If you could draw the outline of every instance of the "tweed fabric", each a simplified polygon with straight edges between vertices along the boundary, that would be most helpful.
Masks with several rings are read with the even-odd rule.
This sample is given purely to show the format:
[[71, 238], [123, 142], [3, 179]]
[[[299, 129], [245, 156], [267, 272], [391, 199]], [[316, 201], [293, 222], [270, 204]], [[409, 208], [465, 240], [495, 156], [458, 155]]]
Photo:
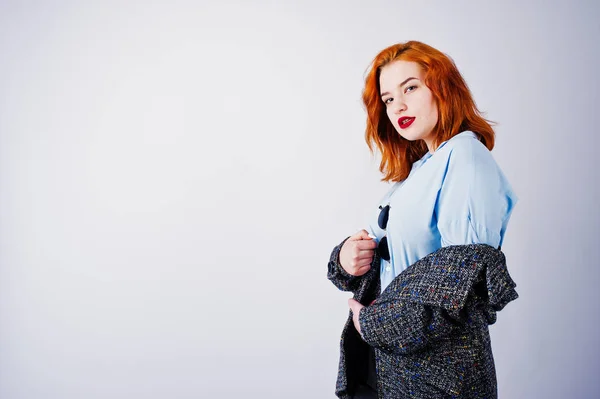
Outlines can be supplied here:
[[362, 338], [353, 326], [351, 312], [342, 332], [339, 370], [336, 387], [336, 395], [341, 398], [351, 398], [358, 388], [365, 383], [369, 346], [375, 349], [378, 398], [436, 398], [497, 398], [496, 377], [488, 326], [496, 321], [496, 312], [518, 297], [515, 284], [508, 273], [503, 252], [485, 244], [460, 245], [445, 247], [421, 259], [399, 274], [381, 294], [379, 282], [379, 258], [375, 257], [370, 271], [363, 276], [355, 277], [345, 272], [339, 263], [339, 251], [345, 240], [332, 251], [328, 269], [328, 278], [340, 289], [353, 292], [356, 300], [367, 306], [359, 313]]
[[[340, 355], [339, 368], [336, 385], [336, 393], [340, 398], [351, 399], [359, 387], [367, 385], [367, 381], [370, 347], [361, 337], [353, 325], [350, 311], [350, 316], [344, 326], [340, 342]], [[381, 259], [375, 254], [371, 269], [364, 275], [359, 277], [353, 276], [344, 271], [339, 262], [339, 252], [348, 237], [333, 249], [329, 262], [327, 277], [339, 290], [352, 292], [355, 299], [365, 306], [372, 302], [380, 294], [379, 264]]]

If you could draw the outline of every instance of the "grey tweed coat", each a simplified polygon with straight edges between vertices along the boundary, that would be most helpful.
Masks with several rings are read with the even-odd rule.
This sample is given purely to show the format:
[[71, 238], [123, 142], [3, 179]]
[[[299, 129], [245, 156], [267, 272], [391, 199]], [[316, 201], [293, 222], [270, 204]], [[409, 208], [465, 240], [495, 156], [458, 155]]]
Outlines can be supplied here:
[[515, 290], [516, 285], [508, 274], [503, 252], [485, 244], [463, 245], [444, 247], [414, 263], [401, 273], [380, 294], [379, 259], [376, 255], [371, 268], [364, 276], [354, 277], [345, 272], [339, 263], [339, 252], [345, 240], [332, 251], [328, 267], [328, 279], [341, 290], [353, 292], [355, 299], [365, 305], [359, 315], [362, 337], [354, 327], [351, 311], [342, 333], [339, 369], [335, 393], [340, 398], [352, 398], [359, 386], [365, 386], [370, 353], [374, 352], [378, 398], [393, 399], [411, 398], [432, 399], [459, 398], [497, 398], [496, 376], [488, 326], [496, 322], [496, 312], [518, 296]]

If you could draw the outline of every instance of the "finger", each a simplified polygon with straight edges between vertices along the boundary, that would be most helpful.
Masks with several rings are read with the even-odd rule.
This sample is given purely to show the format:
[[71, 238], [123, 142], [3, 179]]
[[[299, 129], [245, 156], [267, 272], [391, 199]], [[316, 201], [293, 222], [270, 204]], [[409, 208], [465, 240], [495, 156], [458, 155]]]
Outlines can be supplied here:
[[370, 238], [367, 240], [361, 240], [356, 242], [356, 247], [360, 250], [371, 250], [377, 247], [377, 242]]
[[374, 250], [372, 249], [368, 249], [370, 250], [362, 250], [357, 253], [356, 258], [357, 260], [372, 259], [374, 255]]
[[358, 261], [357, 262], [355, 268], [356, 270], [367, 267], [370, 267], [372, 262], [372, 258], [368, 259], [362, 259]]
[[373, 258], [373, 256], [365, 256], [361, 257], [354, 257], [353, 256], [352, 261], [354, 268], [356, 268], [364, 266], [370, 264]]
[[360, 268], [371, 265], [373, 258], [374, 257], [357, 258], [359, 257], [352, 257], [349, 265], [351, 270], [357, 271]]
[[359, 302], [352, 298], [351, 297], [348, 301], [348, 303], [353, 312], [356, 313], [362, 308], [365, 307]]
[[369, 233], [364, 229], [363, 229], [358, 232], [352, 237], [355, 240], [370, 240]]
[[359, 253], [355, 254], [351, 257], [352, 263], [356, 266], [363, 266], [371, 262], [374, 256], [374, 251], [372, 250], [368, 250], [370, 251], [362, 251]]
[[370, 263], [369, 265], [358, 268], [354, 273], [355, 276], [361, 276], [367, 273], [371, 268]]

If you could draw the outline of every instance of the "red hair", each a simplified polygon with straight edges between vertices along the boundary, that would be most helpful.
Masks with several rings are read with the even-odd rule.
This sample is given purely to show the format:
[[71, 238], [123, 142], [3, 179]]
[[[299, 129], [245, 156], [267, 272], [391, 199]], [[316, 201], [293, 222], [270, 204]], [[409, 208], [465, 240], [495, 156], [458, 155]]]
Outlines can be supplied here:
[[490, 150], [494, 148], [495, 134], [490, 121], [486, 120], [477, 108], [467, 85], [451, 58], [433, 47], [417, 41], [410, 41], [390, 46], [379, 53], [374, 59], [365, 80], [365, 85], [362, 96], [367, 113], [367, 123], [365, 137], [371, 153], [376, 145], [382, 156], [379, 170], [384, 174], [383, 181], [401, 181], [407, 177], [414, 162], [422, 157], [428, 150], [424, 140], [409, 141], [400, 135], [387, 117], [385, 105], [380, 96], [379, 78], [382, 67], [394, 61], [400, 60], [416, 62], [422, 68], [425, 75], [425, 84], [431, 91], [438, 107], [438, 121], [433, 130], [435, 149], [439, 144], [464, 131], [469, 130], [478, 134], [481, 141]]

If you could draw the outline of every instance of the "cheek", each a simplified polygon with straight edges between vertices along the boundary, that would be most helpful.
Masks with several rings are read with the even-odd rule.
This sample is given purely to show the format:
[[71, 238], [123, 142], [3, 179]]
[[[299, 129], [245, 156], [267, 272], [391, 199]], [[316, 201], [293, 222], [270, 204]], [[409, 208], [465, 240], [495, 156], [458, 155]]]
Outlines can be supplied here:
[[437, 123], [438, 117], [438, 111], [436, 106], [435, 106], [431, 108], [431, 113], [430, 117], [434, 123]]
[[437, 105], [434, 99], [432, 97], [431, 102], [429, 117], [434, 123], [437, 123], [438, 116], [438, 112]]
[[388, 119], [392, 124], [395, 128], [394, 120], [394, 116], [390, 110], [388, 110], [390, 109], [386, 110], [386, 114], [388, 118]]

